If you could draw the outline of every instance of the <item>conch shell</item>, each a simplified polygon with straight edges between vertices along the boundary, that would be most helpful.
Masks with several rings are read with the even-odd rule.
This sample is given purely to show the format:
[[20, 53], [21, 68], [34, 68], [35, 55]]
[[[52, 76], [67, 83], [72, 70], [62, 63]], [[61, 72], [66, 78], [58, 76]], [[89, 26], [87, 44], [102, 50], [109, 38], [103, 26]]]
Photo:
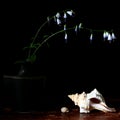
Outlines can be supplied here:
[[74, 103], [76, 105], [80, 108], [80, 113], [90, 113], [91, 110], [96, 110], [94, 109], [102, 111], [106, 113], [107, 112], [116, 112], [115, 108], [111, 108], [106, 105], [105, 100], [100, 92], [97, 92], [99, 91], [95, 88], [94, 90], [89, 93], [85, 94], [87, 93], [83, 92], [80, 94], [77, 93], [75, 94], [68, 95], [68, 96]]

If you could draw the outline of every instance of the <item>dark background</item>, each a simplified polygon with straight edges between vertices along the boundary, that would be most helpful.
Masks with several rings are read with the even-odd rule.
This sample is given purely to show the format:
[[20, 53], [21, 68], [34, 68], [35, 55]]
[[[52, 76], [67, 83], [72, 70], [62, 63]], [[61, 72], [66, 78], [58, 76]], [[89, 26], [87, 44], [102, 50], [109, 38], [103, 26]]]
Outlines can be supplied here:
[[[21, 50], [27, 43], [32, 36], [32, 33], [35, 32], [36, 28], [48, 15], [52, 15], [58, 11], [66, 9], [73, 9], [76, 13], [78, 17], [76, 20], [77, 23], [80, 19], [84, 24], [86, 26], [95, 29], [113, 29], [117, 38], [114, 43], [110, 44], [102, 42], [102, 38], [98, 37], [99, 34], [97, 35], [95, 41], [91, 44], [89, 44], [89, 39], [85, 33], [82, 37], [82, 42], [80, 41], [81, 37], [79, 36], [70, 38], [71, 43], [70, 41], [67, 45], [55, 46], [54, 45], [50, 48], [42, 49], [42, 60], [41, 58], [42, 63], [38, 63], [37, 70], [42, 64], [42, 68], [47, 76], [48, 80], [46, 86], [47, 91], [51, 90], [51, 92], [60, 92], [60, 91], [68, 93], [73, 92], [91, 91], [92, 89], [96, 88], [107, 96], [120, 97], [119, 90], [119, 81], [120, 77], [119, 74], [120, 64], [119, 51], [120, 45], [119, 38], [120, 40], [119, 33], [120, 26], [119, 19], [119, 11], [118, 2], [114, 1], [109, 1], [103, 0], [97, 1], [77, 0], [65, 1], [67, 0], [61, 1], [47, 1], [42, 1], [26, 2], [18, 1], [14, 2], [10, 1], [10, 2], [6, 1], [2, 10], [3, 14], [2, 20], [3, 30], [3, 36], [1, 40], [2, 52], [2, 74], [9, 74], [9, 70], [15, 72], [13, 65], [14, 61], [19, 58], [24, 56]], [[74, 40], [75, 38], [76, 42]]]

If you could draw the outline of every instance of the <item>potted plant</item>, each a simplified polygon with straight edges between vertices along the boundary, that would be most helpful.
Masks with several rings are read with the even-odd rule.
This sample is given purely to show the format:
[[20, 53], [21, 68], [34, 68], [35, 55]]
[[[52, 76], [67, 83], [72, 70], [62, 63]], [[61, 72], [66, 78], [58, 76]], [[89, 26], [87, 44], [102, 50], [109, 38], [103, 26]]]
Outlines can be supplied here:
[[[37, 63], [37, 60], [40, 64], [41, 60], [41, 57], [38, 57], [42, 54], [42, 50], [44, 55], [45, 53], [45, 51], [43, 51], [46, 46], [48, 49], [49, 45], [51, 47], [53, 43], [52, 40], [56, 43], [57, 43], [57, 40], [59, 44], [58, 37], [62, 34], [63, 37], [64, 35], [64, 39], [65, 41], [63, 42], [67, 42], [67, 31], [69, 31], [75, 29], [75, 26], [69, 26], [69, 28], [67, 28], [70, 17], [74, 17], [75, 13], [73, 10], [64, 10], [56, 13], [52, 16], [48, 16], [46, 20], [39, 26], [37, 30], [34, 34], [32, 38], [31, 36], [30, 44], [29, 42], [27, 47], [26, 45], [23, 49], [23, 50], [25, 53], [25, 58], [23, 58], [23, 60], [16, 61], [16, 63], [20, 63], [20, 64], [22, 63], [24, 65], [28, 64], [28, 66], [33, 64]], [[22, 71], [20, 71], [19, 74], [20, 76], [22, 73]], [[41, 56], [44, 57], [44, 56], [45, 55]], [[56, 37], [57, 35], [57, 39]]]
[[[53, 43], [48, 41], [53, 40], [55, 40], [53, 38], [58, 35], [58, 37], [61, 33], [63, 37], [64, 35], [65, 42], [67, 42], [67, 31], [75, 29], [75, 26], [69, 26], [71, 27], [67, 28], [67, 22], [70, 17], [74, 17], [74, 13], [75, 14], [73, 10], [64, 10], [60, 12], [58, 12], [54, 15], [50, 17], [48, 16], [46, 20], [40, 25], [28, 44], [28, 46], [26, 46], [23, 48], [23, 52], [25, 52], [25, 56], [23, 59], [17, 60], [15, 61], [15, 65], [17, 69], [15, 70], [16, 74], [17, 75], [6, 75], [6, 73], [3, 77], [4, 87], [6, 96], [9, 97], [9, 103], [5, 104], [7, 106], [11, 105], [15, 109], [18, 111], [27, 111], [28, 109], [32, 109], [35, 105], [36, 102], [34, 100], [36, 96], [35, 93], [39, 93], [42, 97], [39, 104], [42, 105], [44, 100], [44, 94], [46, 90], [46, 82], [47, 78], [46, 74], [43, 73], [44, 65], [43, 68], [41, 63], [40, 65], [40, 69], [36, 68], [38, 65], [38, 60], [40, 63], [41, 62], [41, 58], [40, 61], [38, 59], [40, 58], [37, 56], [41, 55], [42, 52], [44, 47], [48, 47], [50, 46], [48, 45]], [[34, 96], [34, 99], [30, 97]], [[31, 101], [33, 105], [31, 107]], [[52, 28], [51, 26], [52, 24]]]

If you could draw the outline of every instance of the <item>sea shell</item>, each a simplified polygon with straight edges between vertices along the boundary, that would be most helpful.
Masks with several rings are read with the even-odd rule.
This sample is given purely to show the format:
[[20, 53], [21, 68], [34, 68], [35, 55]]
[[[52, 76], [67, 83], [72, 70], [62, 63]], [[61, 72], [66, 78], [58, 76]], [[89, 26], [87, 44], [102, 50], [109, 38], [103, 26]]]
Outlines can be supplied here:
[[75, 106], [76, 104], [80, 109], [80, 113], [90, 113], [91, 110], [99, 110], [105, 112], [116, 112], [115, 108], [111, 108], [106, 105], [105, 100], [101, 93], [96, 89], [96, 88], [89, 93], [82, 92], [81, 94], [75, 93], [77, 94], [71, 94], [67, 96], [74, 102]]
[[61, 107], [61, 111], [62, 113], [66, 113], [70, 111], [69, 110], [67, 107]]

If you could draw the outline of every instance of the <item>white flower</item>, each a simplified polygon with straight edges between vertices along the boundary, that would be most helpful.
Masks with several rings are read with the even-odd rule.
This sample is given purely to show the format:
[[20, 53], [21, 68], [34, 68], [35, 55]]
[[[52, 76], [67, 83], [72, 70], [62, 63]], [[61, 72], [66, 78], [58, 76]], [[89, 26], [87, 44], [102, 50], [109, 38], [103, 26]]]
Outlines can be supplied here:
[[112, 38], [111, 34], [108, 34], [108, 36], [107, 40], [110, 41], [112, 40]]
[[114, 33], [112, 31], [112, 36], [111, 34], [112, 39], [116, 39], [116, 37]]
[[76, 34], [78, 31], [78, 26], [76, 25], [75, 30]]
[[60, 13], [57, 13], [56, 16], [58, 18], [60, 18]]
[[65, 31], [65, 35], [64, 39], [67, 40], [68, 37], [66, 32]]
[[80, 30], [82, 26], [82, 23], [80, 23], [78, 27], [79, 29]]
[[59, 26], [61, 24], [61, 20], [57, 18], [57, 21], [56, 21]]
[[104, 30], [103, 37], [104, 39], [108, 38], [109, 33], [105, 31]]
[[67, 16], [67, 15], [64, 11], [64, 15], [63, 18], [65, 18], [66, 20]]
[[93, 39], [93, 34], [91, 33], [90, 37], [90, 41], [94, 40]]
[[71, 17], [72, 16], [74, 12], [72, 11], [74, 10], [69, 10], [71, 11], [67, 11], [67, 15], [68, 13]]

